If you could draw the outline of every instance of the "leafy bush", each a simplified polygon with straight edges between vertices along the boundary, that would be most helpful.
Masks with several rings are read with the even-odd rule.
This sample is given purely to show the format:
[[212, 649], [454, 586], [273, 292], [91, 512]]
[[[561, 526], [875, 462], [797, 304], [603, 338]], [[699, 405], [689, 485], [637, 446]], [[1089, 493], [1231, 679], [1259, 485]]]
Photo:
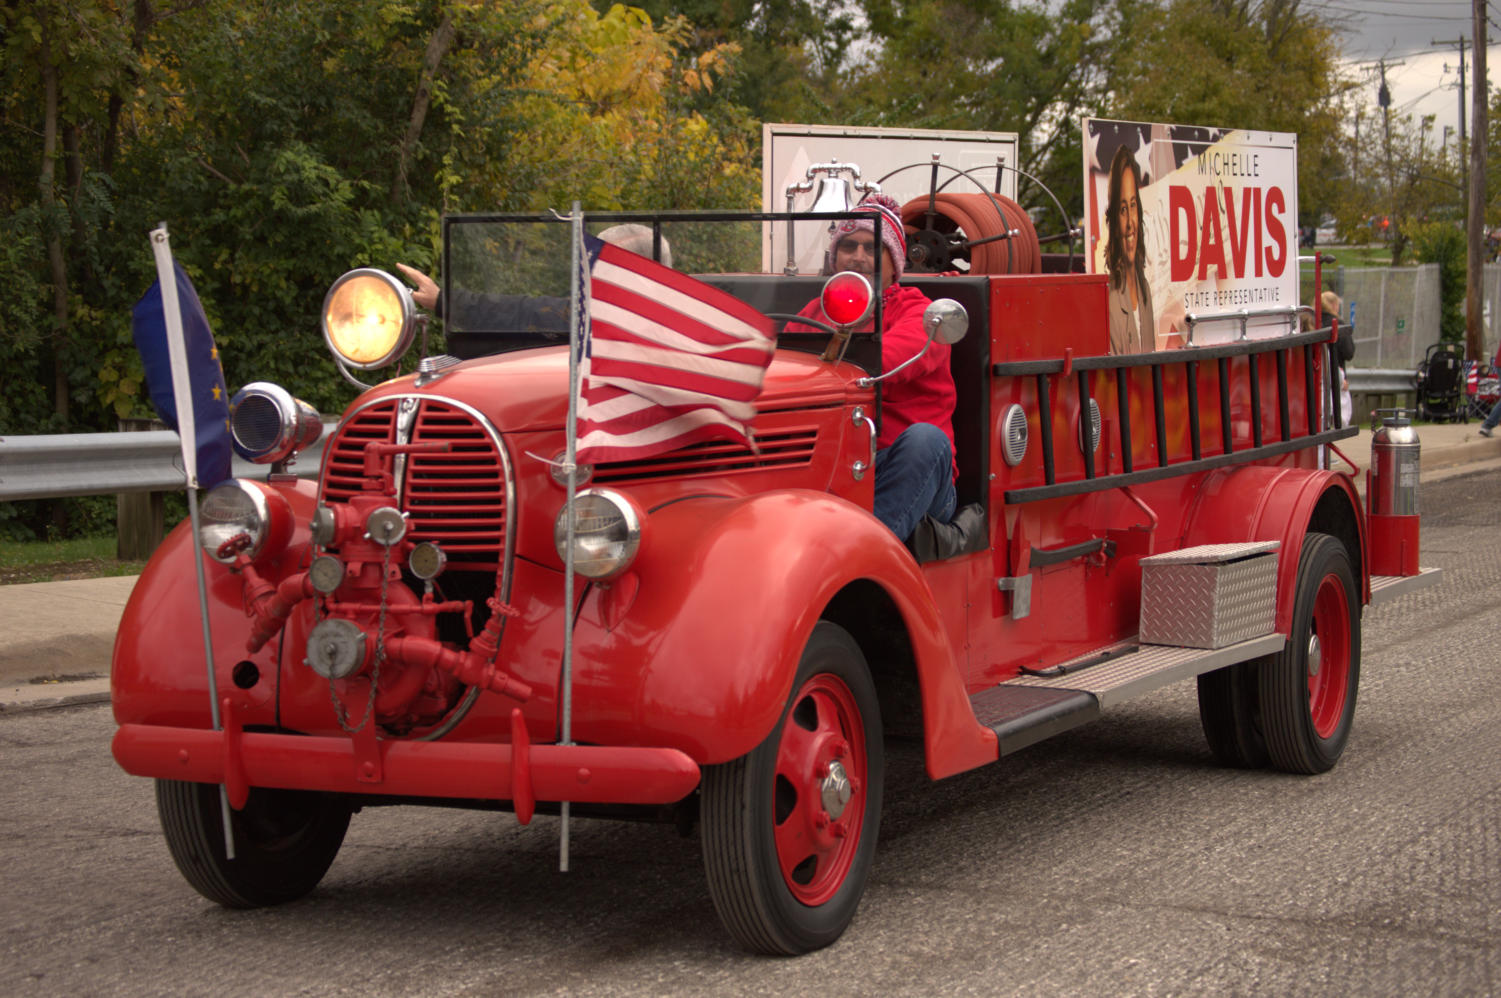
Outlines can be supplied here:
[[1438, 263], [1440, 271], [1440, 338], [1444, 341], [1463, 341], [1465, 334], [1464, 306], [1466, 295], [1467, 271], [1467, 245], [1464, 231], [1451, 222], [1431, 222], [1415, 226], [1411, 233], [1412, 245], [1416, 259], [1421, 263]]

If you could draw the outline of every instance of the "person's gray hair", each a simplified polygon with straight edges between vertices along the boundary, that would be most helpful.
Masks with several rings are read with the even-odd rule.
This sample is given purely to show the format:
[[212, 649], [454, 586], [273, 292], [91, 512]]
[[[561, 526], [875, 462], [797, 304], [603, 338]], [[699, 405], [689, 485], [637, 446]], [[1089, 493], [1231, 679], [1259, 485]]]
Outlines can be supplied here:
[[[605, 242], [615, 245], [649, 259], [653, 258], [653, 228], [637, 223], [623, 223], [608, 228], [598, 233], [598, 238]], [[665, 266], [672, 267], [671, 248], [665, 235], [661, 240], [661, 254], [659, 262]]]

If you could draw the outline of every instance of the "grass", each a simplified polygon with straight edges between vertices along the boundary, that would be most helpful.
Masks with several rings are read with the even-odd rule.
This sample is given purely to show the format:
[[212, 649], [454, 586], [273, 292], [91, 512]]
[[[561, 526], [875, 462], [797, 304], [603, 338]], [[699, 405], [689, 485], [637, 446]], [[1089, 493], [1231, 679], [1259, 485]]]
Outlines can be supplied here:
[[[1382, 268], [1389, 267], [1391, 262], [1391, 249], [1389, 245], [1377, 243], [1361, 246], [1341, 246], [1319, 247], [1320, 251], [1334, 257], [1336, 262], [1325, 266], [1334, 267], [1359, 268]], [[1307, 272], [1312, 273], [1312, 265], [1308, 264], [1304, 266]]]
[[116, 558], [116, 539], [112, 536], [55, 541], [7, 542], [0, 546], [0, 584], [29, 583], [140, 574], [145, 561], [121, 561]]

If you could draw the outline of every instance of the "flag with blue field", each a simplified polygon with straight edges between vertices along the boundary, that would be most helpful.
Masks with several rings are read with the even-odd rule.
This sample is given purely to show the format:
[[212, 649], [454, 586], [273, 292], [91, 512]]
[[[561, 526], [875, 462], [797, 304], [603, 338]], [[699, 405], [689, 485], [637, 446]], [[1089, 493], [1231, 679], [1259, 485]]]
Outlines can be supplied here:
[[178, 432], [182, 440], [184, 468], [189, 487], [209, 488], [231, 477], [232, 441], [229, 422], [228, 397], [220, 362], [209, 324], [190, 280], [165, 246], [165, 230], [156, 230], [152, 236], [158, 250], [159, 278], [132, 309], [133, 339], [141, 356], [153, 405], [162, 421]]

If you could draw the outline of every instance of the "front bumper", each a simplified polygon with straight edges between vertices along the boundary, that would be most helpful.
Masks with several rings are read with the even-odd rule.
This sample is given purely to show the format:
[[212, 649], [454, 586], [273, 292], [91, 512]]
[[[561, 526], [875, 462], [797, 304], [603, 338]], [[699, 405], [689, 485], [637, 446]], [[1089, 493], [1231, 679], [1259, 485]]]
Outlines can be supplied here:
[[697, 763], [677, 749], [621, 746], [530, 744], [518, 711], [512, 717], [512, 743], [427, 742], [377, 739], [371, 734], [349, 738], [241, 731], [226, 700], [223, 731], [129, 723], [119, 727], [111, 746], [115, 758], [125, 771], [138, 776], [225, 785], [231, 806], [242, 807], [250, 786], [331, 792], [512, 802], [520, 821], [529, 821], [536, 801], [566, 801], [582, 803], [664, 804], [680, 800], [696, 789], [701, 775]]

